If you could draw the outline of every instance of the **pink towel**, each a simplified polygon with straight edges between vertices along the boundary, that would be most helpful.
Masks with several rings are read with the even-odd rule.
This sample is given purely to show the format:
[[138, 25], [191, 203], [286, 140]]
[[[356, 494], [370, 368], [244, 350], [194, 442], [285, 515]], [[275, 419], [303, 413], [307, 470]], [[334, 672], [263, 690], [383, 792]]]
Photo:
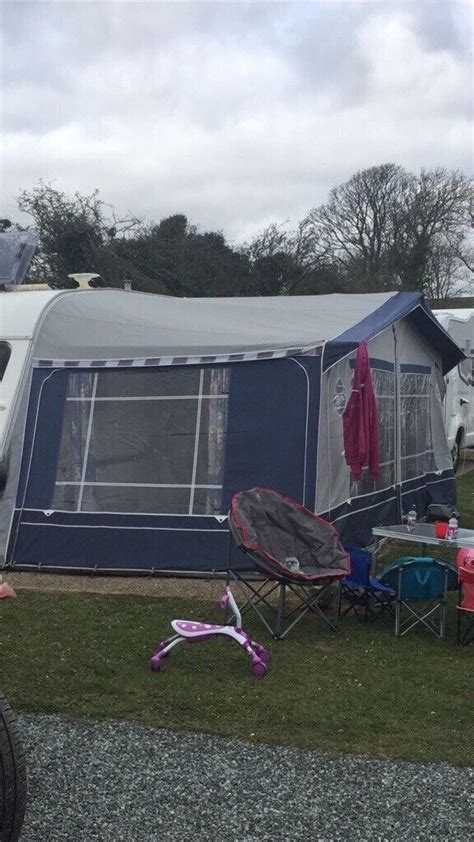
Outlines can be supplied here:
[[360, 481], [363, 468], [368, 467], [370, 475], [375, 482], [379, 476], [379, 421], [377, 404], [372, 382], [368, 352], [366, 343], [361, 343], [358, 348], [350, 398], [343, 414], [343, 431], [346, 462], [349, 466], [356, 481]]

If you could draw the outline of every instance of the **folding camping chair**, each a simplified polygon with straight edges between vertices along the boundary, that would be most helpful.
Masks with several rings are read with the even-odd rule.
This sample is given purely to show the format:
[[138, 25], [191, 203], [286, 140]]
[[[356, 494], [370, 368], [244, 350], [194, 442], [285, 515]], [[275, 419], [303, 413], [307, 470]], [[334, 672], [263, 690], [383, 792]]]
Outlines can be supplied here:
[[[240, 608], [242, 614], [252, 609], [275, 639], [282, 639], [309, 611], [317, 614], [335, 632], [336, 628], [323, 609], [322, 599], [331, 585], [343, 578], [350, 572], [350, 559], [342, 547], [334, 527], [298, 503], [271, 490], [256, 488], [234, 494], [229, 513], [229, 528], [237, 546], [251, 558], [258, 574], [257, 579], [229, 565], [228, 578], [234, 580], [246, 600]], [[296, 603], [292, 606], [288, 604], [287, 595], [295, 598]], [[263, 613], [265, 607], [272, 620]]]
[[[381, 582], [396, 591], [395, 615], [395, 636], [402, 636], [420, 623], [440, 639], [445, 636], [447, 596], [447, 590], [457, 589], [457, 572], [453, 566], [446, 561], [429, 557], [405, 557], [399, 559], [383, 571], [380, 577]], [[437, 613], [438, 621], [433, 620]]]
[[[458, 618], [457, 627], [457, 639], [458, 645], [466, 645], [474, 641], [474, 549], [466, 549], [462, 548], [458, 553], [456, 557], [456, 562], [458, 570], [459, 588]], [[465, 627], [464, 632], [462, 629], [463, 619], [465, 623]]]
[[[349, 553], [351, 564], [351, 574], [341, 581], [338, 609], [338, 616], [344, 616], [352, 610], [359, 619], [359, 609], [363, 610], [365, 623], [370, 615], [375, 616], [374, 608], [378, 607], [382, 611], [386, 610], [393, 615], [392, 602], [396, 594], [392, 588], [385, 585], [376, 578], [370, 575], [374, 557], [368, 551], [360, 549], [345, 547], [344, 549]], [[343, 602], [347, 603], [343, 611]]]

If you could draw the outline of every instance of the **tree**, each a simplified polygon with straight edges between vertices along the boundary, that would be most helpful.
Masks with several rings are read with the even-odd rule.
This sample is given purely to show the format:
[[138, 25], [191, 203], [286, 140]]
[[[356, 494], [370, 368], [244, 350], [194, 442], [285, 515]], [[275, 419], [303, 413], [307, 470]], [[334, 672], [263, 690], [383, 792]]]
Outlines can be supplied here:
[[[417, 289], [428, 291], [435, 253], [440, 254], [440, 249], [456, 245], [461, 263], [466, 257], [465, 245], [472, 197], [470, 181], [461, 173], [447, 171], [441, 168], [425, 170], [417, 177], [394, 164], [389, 163], [358, 172], [346, 183], [331, 190], [328, 201], [310, 212], [305, 222], [311, 227], [315, 261], [324, 259], [336, 267], [343, 280], [352, 290], [369, 291], [392, 289]], [[454, 274], [450, 272], [451, 284], [456, 283]]]
[[342, 291], [343, 285], [334, 266], [323, 257], [315, 259], [312, 226], [304, 219], [292, 233], [284, 223], [280, 225], [273, 223], [261, 232], [255, 240], [243, 247], [251, 263], [250, 282], [250, 295], [261, 295], [318, 294], [333, 291]]
[[459, 295], [468, 292], [469, 286], [467, 281], [466, 268], [462, 261], [457, 256], [456, 249], [446, 242], [436, 242], [431, 249], [425, 272], [425, 292], [428, 298], [434, 302], [439, 308], [448, 306], [450, 297], [454, 294]]
[[401, 197], [401, 207], [394, 245], [394, 265], [404, 289], [426, 289], [434, 260], [439, 268], [443, 266], [449, 271], [444, 278], [444, 286], [452, 278], [448, 294], [453, 291], [455, 280], [454, 266], [456, 261], [467, 264], [467, 237], [469, 229], [472, 197], [472, 187], [468, 179], [459, 171], [449, 172], [442, 168], [422, 170], [419, 177], [411, 180], [410, 186], [405, 196]]
[[145, 277], [127, 260], [116, 253], [115, 243], [130, 236], [143, 225], [136, 217], [119, 218], [111, 207], [102, 201], [97, 190], [89, 195], [83, 195], [77, 192], [71, 197], [42, 180], [34, 189], [22, 191], [18, 198], [18, 208], [32, 217], [40, 233], [39, 248], [30, 268], [28, 278], [30, 282], [46, 282], [53, 286], [69, 286], [67, 277], [71, 272], [94, 271], [100, 274], [108, 285], [114, 286], [122, 283], [124, 279], [131, 277], [141, 286], [147, 285], [160, 292], [152, 278]]
[[163, 219], [157, 223], [145, 224], [134, 216], [119, 217], [111, 206], [102, 201], [97, 190], [87, 196], [76, 192], [72, 197], [41, 181], [34, 189], [22, 192], [18, 199], [19, 209], [31, 215], [40, 233], [40, 247], [29, 273], [30, 282], [47, 282], [54, 286], [71, 286], [67, 276], [73, 272], [96, 271], [108, 286], [121, 286], [124, 280], [131, 280], [134, 289], [151, 292], [193, 296], [247, 294], [250, 268], [249, 261], [245, 254], [229, 247], [221, 232], [199, 232], [182, 213]]
[[195, 226], [190, 225], [184, 215], [179, 214], [164, 219], [143, 229], [137, 236], [123, 240], [116, 249], [121, 256], [128, 256], [140, 270], [147, 274], [154, 273], [166, 286], [169, 293], [174, 295], [194, 297], [199, 296], [231, 296], [248, 294], [249, 261], [245, 254], [231, 248], [226, 242], [221, 232], [210, 232], [200, 233]]

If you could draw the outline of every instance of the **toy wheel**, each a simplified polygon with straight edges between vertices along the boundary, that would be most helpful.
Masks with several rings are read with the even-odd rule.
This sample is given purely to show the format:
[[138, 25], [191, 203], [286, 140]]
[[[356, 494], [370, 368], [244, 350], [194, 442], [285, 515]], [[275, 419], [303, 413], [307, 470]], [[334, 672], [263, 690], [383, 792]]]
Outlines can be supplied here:
[[271, 660], [271, 653], [262, 646], [258, 646], [255, 650], [257, 655], [260, 659], [262, 661], [266, 664], [268, 664]]
[[255, 677], [263, 677], [267, 671], [267, 665], [261, 661], [255, 661], [252, 666], [252, 672]]
[[150, 660], [150, 667], [153, 672], [159, 672], [161, 668], [161, 657], [158, 655], [154, 655]]

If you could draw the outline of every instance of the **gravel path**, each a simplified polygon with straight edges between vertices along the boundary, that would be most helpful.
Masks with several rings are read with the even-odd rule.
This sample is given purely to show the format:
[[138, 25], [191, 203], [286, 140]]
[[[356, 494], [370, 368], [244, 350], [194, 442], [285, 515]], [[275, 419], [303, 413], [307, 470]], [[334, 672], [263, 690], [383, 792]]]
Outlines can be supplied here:
[[361, 840], [411, 840], [463, 842], [472, 837], [474, 770], [458, 769], [443, 765], [424, 765], [346, 756], [333, 757], [317, 752], [257, 745], [201, 734], [175, 733], [121, 721], [96, 724], [64, 721], [61, 717], [28, 715], [20, 718], [29, 760], [29, 802], [22, 842], [216, 842], [249, 842]]

